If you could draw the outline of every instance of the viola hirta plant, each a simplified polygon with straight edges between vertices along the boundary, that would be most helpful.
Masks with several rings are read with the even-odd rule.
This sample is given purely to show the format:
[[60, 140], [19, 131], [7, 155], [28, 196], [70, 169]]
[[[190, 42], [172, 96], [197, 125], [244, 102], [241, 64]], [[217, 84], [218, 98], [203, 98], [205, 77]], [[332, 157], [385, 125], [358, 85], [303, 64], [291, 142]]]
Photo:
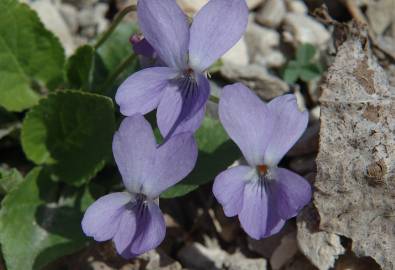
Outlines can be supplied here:
[[120, 107], [121, 113], [128, 116], [138, 113], [145, 114], [157, 108], [157, 123], [161, 133], [165, 137], [185, 131], [194, 131], [199, 127], [205, 112], [205, 106], [210, 93], [210, 87], [206, 72], [209, 67], [227, 51], [234, 46], [242, 36], [246, 28], [248, 20], [248, 10], [245, 0], [211, 0], [194, 16], [191, 26], [187, 17], [174, 0], [139, 0], [137, 8], [138, 21], [145, 40], [151, 45], [158, 57], [167, 66], [161, 67], [153, 67], [142, 70], [130, 76], [119, 88], [116, 95], [116, 101]]
[[127, 191], [114, 193], [101, 197], [87, 209], [82, 222], [82, 227], [85, 234], [92, 237], [97, 241], [113, 240], [117, 252], [125, 258], [131, 258], [144, 253], [158, 246], [164, 240], [166, 228], [163, 215], [158, 205], [158, 198], [161, 193], [188, 175], [195, 165], [197, 157], [197, 147], [191, 132], [180, 133], [172, 137], [164, 144], [157, 146], [153, 132], [150, 125], [141, 114], [136, 114], [123, 120], [119, 129], [114, 135], [113, 144], [113, 153]]
[[311, 188], [309, 183], [302, 177], [286, 169], [277, 167], [279, 162], [305, 131], [308, 123], [308, 111], [300, 112], [294, 95], [286, 95], [278, 97], [267, 104], [263, 102], [251, 91], [241, 84], [234, 84], [225, 87], [221, 95], [219, 106], [219, 114], [221, 122], [229, 135], [241, 150], [248, 164], [234, 167], [226, 170], [216, 177], [213, 188], [213, 192], [218, 201], [222, 204], [225, 214], [230, 217], [238, 215], [242, 227], [253, 239], [258, 239], [272, 235], [280, 231], [287, 220], [295, 216], [311, 200]]

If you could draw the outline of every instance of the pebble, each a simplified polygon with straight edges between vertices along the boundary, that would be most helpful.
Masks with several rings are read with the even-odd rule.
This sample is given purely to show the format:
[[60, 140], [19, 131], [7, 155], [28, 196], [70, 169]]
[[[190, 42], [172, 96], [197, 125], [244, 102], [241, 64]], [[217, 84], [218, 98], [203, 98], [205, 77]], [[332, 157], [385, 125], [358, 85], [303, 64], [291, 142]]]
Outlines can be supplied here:
[[227, 52], [223, 55], [221, 59], [222, 59], [224, 65], [230, 64], [239, 65], [248, 65], [249, 63], [249, 58], [248, 51], [245, 39], [243, 38], [242, 38]]
[[267, 270], [267, 263], [265, 259], [261, 258], [248, 258], [237, 250], [234, 254], [229, 254], [225, 251], [218, 247], [211, 247], [209, 248], [199, 243], [195, 242], [185, 246], [179, 251], [178, 256], [183, 265], [190, 268], [198, 270], [220, 270], [224, 269], [233, 270]]
[[304, 2], [299, 0], [288, 0], [286, 3], [287, 7], [289, 12], [292, 12], [302, 14], [307, 14], [308, 12], [308, 8]]
[[75, 51], [76, 45], [74, 42], [69, 28], [56, 6], [49, 0], [41, 0], [30, 3], [30, 5], [37, 13], [43, 23], [47, 29], [54, 33], [59, 39], [65, 49], [66, 55], [70, 55]]
[[284, 22], [285, 28], [292, 34], [294, 41], [298, 44], [309, 43], [322, 49], [325, 49], [330, 38], [330, 34], [329, 33], [324, 26], [312, 18], [306, 15], [298, 13], [291, 13], [286, 14]]
[[270, 100], [289, 91], [289, 85], [277, 77], [268, 73], [264, 67], [254, 64], [246, 66], [236, 65], [226, 65], [222, 66], [220, 71], [223, 76], [228, 79], [235, 82], [242, 82], [251, 89], [255, 91], [259, 96], [265, 100]]
[[285, 4], [283, 0], [267, 0], [263, 6], [257, 13], [256, 17], [256, 21], [262, 25], [274, 28], [279, 26], [283, 20], [286, 14], [286, 8]]

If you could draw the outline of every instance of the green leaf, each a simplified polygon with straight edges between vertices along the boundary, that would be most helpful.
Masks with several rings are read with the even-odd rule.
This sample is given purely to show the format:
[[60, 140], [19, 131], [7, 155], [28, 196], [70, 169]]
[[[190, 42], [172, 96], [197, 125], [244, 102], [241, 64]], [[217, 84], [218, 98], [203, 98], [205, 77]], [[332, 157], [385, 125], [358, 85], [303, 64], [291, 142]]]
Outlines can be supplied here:
[[32, 85], [40, 85], [51, 90], [57, 86], [63, 81], [64, 53], [63, 49], [59, 41], [52, 33], [45, 29], [35, 12], [30, 9], [26, 4], [21, 4], [14, 0], [2, 0], [0, 3], [0, 105], [11, 111], [21, 111], [31, 107], [37, 103], [40, 97], [39, 93], [34, 90]]
[[111, 155], [111, 145], [112, 137], [115, 127], [114, 111], [111, 99], [94, 94], [78, 91], [65, 91], [51, 94], [28, 113], [23, 123], [21, 136], [23, 149], [28, 158], [37, 164], [47, 164], [51, 166], [52, 173], [60, 180], [75, 185], [80, 185], [92, 178], [98, 171], [102, 169], [106, 161]]
[[316, 64], [311, 64], [303, 67], [300, 72], [300, 77], [303, 81], [307, 82], [312, 80], [320, 76], [322, 72], [320, 66]]
[[194, 190], [203, 184], [205, 184], [211, 181], [221, 172], [226, 169], [241, 156], [239, 149], [229, 138], [219, 121], [208, 117], [206, 117], [203, 122], [202, 125], [196, 133], [195, 136], [199, 149], [199, 154], [197, 163], [194, 170], [192, 172], [187, 178], [169, 189], [160, 196], [164, 198], [170, 198], [182, 196]]
[[298, 47], [296, 55], [296, 59], [301, 65], [305, 65], [310, 63], [314, 56], [316, 52], [316, 50], [314, 46], [312, 44], [306, 43], [307, 44], [303, 44]]
[[2, 207], [0, 211], [0, 240], [5, 261], [8, 270], [35, 269], [41, 269], [50, 262], [65, 255], [70, 254], [80, 249], [86, 245], [86, 239], [82, 234], [80, 224], [82, 216], [78, 203], [78, 196], [74, 196], [65, 200], [56, 198], [55, 195], [61, 192], [58, 185], [50, 180], [49, 176], [42, 168], [36, 168], [29, 173], [24, 182], [10, 192], [5, 198], [2, 203]]
[[108, 72], [99, 54], [95, 50], [91, 45], [85, 45], [78, 48], [74, 54], [69, 58], [66, 67], [67, 77], [69, 84], [70, 88], [80, 89], [88, 91], [92, 91], [99, 90], [104, 82], [107, 76], [108, 76]]
[[1, 167], [0, 168], [0, 192], [1, 194], [5, 194], [9, 192], [16, 187], [23, 181], [23, 177], [18, 170], [14, 169], [8, 169]]
[[292, 84], [296, 82], [299, 77], [300, 71], [300, 67], [298, 62], [296, 61], [290, 61], [287, 65], [283, 73], [283, 78], [287, 83]]

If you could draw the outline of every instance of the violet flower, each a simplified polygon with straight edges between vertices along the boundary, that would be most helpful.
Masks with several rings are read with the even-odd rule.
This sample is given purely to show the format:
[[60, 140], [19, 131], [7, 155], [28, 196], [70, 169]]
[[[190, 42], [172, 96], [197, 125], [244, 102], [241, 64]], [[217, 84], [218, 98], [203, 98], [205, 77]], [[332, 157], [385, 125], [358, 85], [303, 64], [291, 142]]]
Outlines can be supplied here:
[[208, 68], [240, 39], [246, 28], [248, 20], [248, 10], [245, 0], [210, 0], [195, 16], [191, 25], [189, 27], [188, 18], [178, 6], [175, 0], [139, 0], [137, 10], [140, 27], [144, 37], [155, 50], [158, 56], [167, 66], [163, 67], [155, 67], [144, 69], [130, 76], [119, 88], [115, 98], [120, 108], [121, 113], [128, 116], [138, 113], [145, 114], [157, 108], [157, 124], [163, 136], [168, 137], [173, 134], [185, 131], [195, 131], [199, 126], [204, 116], [205, 106], [209, 96], [210, 88], [205, 72]]
[[135, 54], [143, 56], [148, 58], [152, 58], [156, 57], [156, 53], [155, 50], [148, 42], [144, 37], [142, 34], [133, 34], [130, 39], [130, 43], [132, 44], [133, 48]]
[[219, 106], [219, 113], [220, 119], [225, 129], [231, 138], [240, 148], [249, 166], [238, 166], [228, 169], [217, 176], [214, 183], [213, 192], [218, 201], [222, 204], [226, 216], [238, 216], [242, 227], [252, 238], [258, 239], [272, 235], [280, 231], [286, 220], [295, 216], [311, 199], [311, 188], [309, 183], [302, 177], [286, 169], [276, 167], [282, 158], [302, 135], [308, 124], [308, 113], [299, 111], [294, 95], [286, 95], [275, 98], [267, 104], [261, 101], [253, 92], [243, 85], [238, 83], [225, 87], [221, 95]]
[[113, 140], [113, 153], [127, 191], [114, 193], [101, 197], [88, 208], [82, 221], [82, 227], [85, 234], [92, 237], [97, 241], [106, 241], [112, 239], [115, 245], [117, 252], [125, 258], [132, 258], [156, 247], [161, 243], [165, 236], [166, 227], [162, 213], [158, 205], [158, 198], [161, 193], [188, 175], [195, 165], [197, 154], [197, 147], [191, 132], [180, 133], [172, 137], [164, 144], [158, 147], [150, 125], [140, 113], [124, 119]]

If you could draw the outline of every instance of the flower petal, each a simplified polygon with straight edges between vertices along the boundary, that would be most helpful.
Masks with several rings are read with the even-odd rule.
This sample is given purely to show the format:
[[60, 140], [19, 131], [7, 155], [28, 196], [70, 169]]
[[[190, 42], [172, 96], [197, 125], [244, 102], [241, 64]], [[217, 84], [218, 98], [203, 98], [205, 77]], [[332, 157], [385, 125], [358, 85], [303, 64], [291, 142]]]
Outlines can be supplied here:
[[210, 0], [197, 14], [194, 18], [190, 32], [189, 57], [190, 65], [197, 71], [201, 72], [205, 70], [210, 66], [227, 51], [235, 45], [242, 36], [246, 29], [248, 21], [248, 8], [244, 0]]
[[169, 137], [180, 132], [188, 131], [193, 132], [199, 127], [204, 113], [201, 109], [205, 106], [209, 96], [210, 88], [207, 78], [204, 75], [196, 74], [197, 82], [191, 81], [185, 78], [179, 80], [173, 84], [168, 86], [165, 91], [158, 107], [157, 116], [158, 126], [161, 132], [164, 137]]
[[131, 253], [135, 255], [139, 255], [157, 247], [163, 240], [165, 236], [166, 228], [164, 218], [162, 213], [158, 206], [153, 202], [148, 202], [145, 206], [144, 210], [141, 211], [137, 217], [138, 221], [138, 229], [131, 245], [130, 249]]
[[119, 129], [115, 134], [113, 140], [113, 153], [125, 186], [130, 192], [135, 193], [144, 192], [141, 189], [144, 182], [151, 177], [150, 174], [153, 161], [154, 162], [156, 147], [156, 141], [150, 125], [141, 114], [136, 114], [132, 116], [125, 118], [122, 122]]
[[269, 110], [266, 104], [261, 101], [254, 93], [242, 84], [237, 83], [232, 85], [229, 85], [224, 88], [220, 97], [219, 108], [219, 114], [221, 122], [229, 135], [232, 139], [240, 148], [245, 158], [251, 166], [262, 165], [265, 151], [272, 132], [270, 119], [268, 118]]
[[247, 182], [254, 174], [254, 172], [252, 168], [248, 166], [236, 166], [228, 169], [219, 174], [215, 179], [213, 186], [213, 193], [217, 200], [223, 207], [225, 215], [229, 217], [239, 214], [242, 208], [243, 198], [244, 192], [244, 188]]
[[158, 54], [161, 59], [170, 67], [182, 69], [185, 69], [187, 62], [187, 57], [189, 41], [189, 28], [188, 21], [186, 16], [176, 3], [176, 0], [139, 0], [137, 6], [138, 6], [137, 11], [139, 24], [144, 36]]
[[276, 198], [271, 192], [266, 189], [268, 198], [268, 215], [265, 235], [262, 237], [268, 237], [277, 233], [282, 229], [286, 221], [286, 219], [281, 218], [277, 211], [276, 206], [275, 200]]
[[244, 190], [243, 203], [241, 211], [239, 214], [239, 219], [242, 227], [249, 236], [257, 240], [267, 235], [266, 234], [268, 221], [268, 211], [273, 210], [268, 208], [268, 198], [265, 189], [263, 185], [256, 181], [254, 182], [250, 182], [246, 184]]
[[128, 257], [134, 256], [130, 252], [130, 246], [135, 235], [137, 227], [137, 222], [135, 212], [130, 209], [125, 209], [120, 217], [118, 229], [113, 239], [114, 244], [116, 249], [118, 253], [125, 258], [130, 258]]
[[274, 131], [265, 152], [265, 164], [272, 166], [276, 166], [282, 158], [298, 140], [306, 129], [308, 122], [308, 111], [301, 112], [298, 108], [295, 95], [290, 94], [278, 97], [269, 102], [268, 105], [270, 112], [272, 124], [272, 127]]
[[155, 157], [155, 161], [153, 165], [152, 178], [146, 179], [144, 186], [145, 194], [151, 198], [157, 198], [161, 193], [187, 176], [191, 172], [195, 165], [198, 153], [197, 146], [192, 133], [188, 132], [186, 133], [181, 133], [173, 136], [158, 148]]
[[97, 241], [106, 241], [113, 238], [116, 233], [118, 229], [118, 225], [120, 221], [120, 217], [125, 210], [125, 205], [132, 199], [129, 193], [123, 192], [120, 192], [109, 194], [100, 198], [91, 205], [89, 207], [86, 211], [83, 218], [82, 223], [82, 228], [85, 235], [92, 237]]
[[275, 207], [280, 217], [284, 219], [288, 219], [296, 216], [303, 207], [310, 202], [312, 194], [311, 187], [308, 181], [302, 177], [286, 169], [281, 168], [277, 168], [275, 172], [276, 179], [271, 181], [269, 185], [270, 193], [273, 198]]
[[157, 107], [162, 96], [162, 93], [169, 81], [171, 79], [177, 76], [178, 72], [172, 69], [165, 67], [154, 67], [152, 68], [147, 68], [133, 74], [124, 81], [118, 89], [115, 98], [116, 102], [120, 106], [120, 110], [123, 115], [130, 116], [136, 113], [145, 114], [153, 110]]

